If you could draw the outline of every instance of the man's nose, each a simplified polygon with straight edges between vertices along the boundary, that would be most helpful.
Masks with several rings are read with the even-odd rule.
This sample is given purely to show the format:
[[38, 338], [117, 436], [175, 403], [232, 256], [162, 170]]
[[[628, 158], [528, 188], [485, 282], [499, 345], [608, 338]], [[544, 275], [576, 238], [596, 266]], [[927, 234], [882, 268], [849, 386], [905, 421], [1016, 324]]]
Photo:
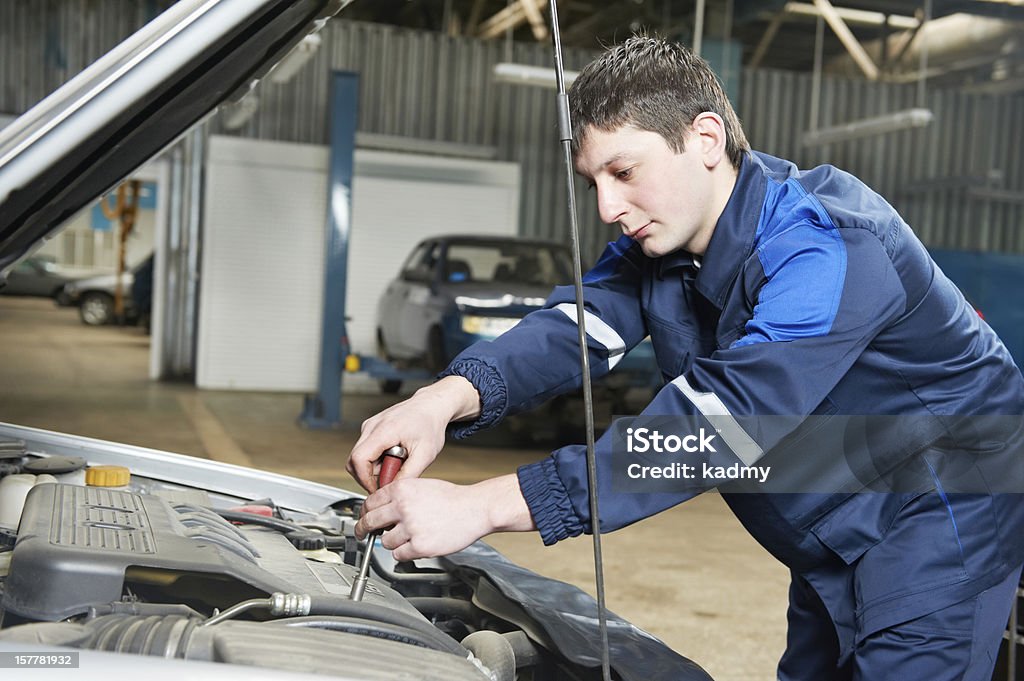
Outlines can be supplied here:
[[602, 221], [608, 224], [613, 224], [622, 220], [628, 212], [628, 205], [619, 192], [617, 192], [607, 187], [598, 186], [597, 191], [597, 195], [599, 215]]

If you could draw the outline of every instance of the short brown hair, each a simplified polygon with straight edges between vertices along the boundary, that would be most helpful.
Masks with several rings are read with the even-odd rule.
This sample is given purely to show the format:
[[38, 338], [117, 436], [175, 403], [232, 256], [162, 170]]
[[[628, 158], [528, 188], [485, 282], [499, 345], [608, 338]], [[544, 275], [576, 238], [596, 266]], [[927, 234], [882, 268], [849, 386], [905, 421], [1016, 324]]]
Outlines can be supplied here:
[[693, 121], [701, 112], [713, 112], [723, 119], [726, 132], [726, 152], [733, 166], [738, 168], [744, 152], [749, 150], [749, 145], [733, 107], [708, 63], [682, 44], [646, 36], [633, 36], [621, 44], [610, 48], [584, 68], [574, 82], [569, 93], [573, 129], [572, 152], [577, 154], [589, 127], [610, 131], [626, 124], [661, 135], [675, 152], [682, 152]]

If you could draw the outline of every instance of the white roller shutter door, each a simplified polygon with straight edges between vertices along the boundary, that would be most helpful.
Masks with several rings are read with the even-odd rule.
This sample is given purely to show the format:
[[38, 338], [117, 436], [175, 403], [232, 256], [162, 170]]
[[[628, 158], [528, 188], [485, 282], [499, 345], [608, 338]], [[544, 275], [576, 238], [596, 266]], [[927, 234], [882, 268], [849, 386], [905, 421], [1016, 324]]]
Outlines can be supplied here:
[[[324, 147], [213, 136], [210, 141], [205, 184], [204, 238], [201, 271], [196, 383], [200, 388], [314, 392], [317, 384], [323, 291], [323, 249], [326, 215], [328, 149]], [[374, 352], [377, 299], [414, 245], [427, 236], [446, 233], [516, 234], [518, 221], [519, 170], [516, 164], [361, 150], [356, 151], [352, 225], [349, 248], [347, 298], [348, 331], [354, 352]]]

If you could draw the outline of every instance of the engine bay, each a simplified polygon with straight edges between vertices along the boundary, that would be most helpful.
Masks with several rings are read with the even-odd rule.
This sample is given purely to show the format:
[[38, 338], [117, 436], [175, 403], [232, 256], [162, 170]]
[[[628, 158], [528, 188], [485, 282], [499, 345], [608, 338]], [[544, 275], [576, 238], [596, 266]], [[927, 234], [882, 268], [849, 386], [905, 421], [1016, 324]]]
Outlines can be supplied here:
[[[109, 486], [92, 484], [81, 475], [88, 465], [84, 457], [40, 456], [17, 441], [0, 441], [0, 642], [221, 663], [363, 679], [514, 679], [518, 647], [520, 675], [540, 661], [538, 648], [521, 632], [472, 605], [470, 589], [433, 565], [395, 564], [387, 551], [356, 539], [353, 531], [361, 499], [343, 499], [333, 508], [313, 514], [278, 508], [271, 499], [232, 501], [204, 490], [131, 475], [128, 484]], [[361, 602], [349, 598], [358, 559], [366, 549], [374, 552], [371, 577]], [[485, 646], [472, 653], [480, 638]]]
[[[129, 445], [0, 423], [0, 653], [73, 653], [86, 669], [116, 670], [118, 676], [229, 681], [312, 679], [439, 681], [589, 680], [601, 678], [596, 601], [577, 587], [545, 577], [517, 565], [481, 541], [449, 556], [398, 563], [378, 540], [370, 545], [353, 535], [364, 497], [335, 487], [265, 471]], [[710, 681], [705, 671], [649, 634], [608, 611], [613, 677], [627, 681]], [[363, 599], [351, 599], [351, 586], [368, 551], [370, 569]]]

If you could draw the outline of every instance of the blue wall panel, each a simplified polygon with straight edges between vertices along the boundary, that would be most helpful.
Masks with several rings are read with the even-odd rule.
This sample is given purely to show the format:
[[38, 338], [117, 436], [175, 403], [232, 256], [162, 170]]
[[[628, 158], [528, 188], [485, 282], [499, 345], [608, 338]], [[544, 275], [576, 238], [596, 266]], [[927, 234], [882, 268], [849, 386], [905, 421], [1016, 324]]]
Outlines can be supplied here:
[[1024, 256], [1005, 254], [939, 250], [931, 250], [932, 256], [943, 271], [983, 313], [985, 319], [998, 333], [1019, 366], [1024, 366], [1024, 298], [1021, 294], [1024, 289]]

